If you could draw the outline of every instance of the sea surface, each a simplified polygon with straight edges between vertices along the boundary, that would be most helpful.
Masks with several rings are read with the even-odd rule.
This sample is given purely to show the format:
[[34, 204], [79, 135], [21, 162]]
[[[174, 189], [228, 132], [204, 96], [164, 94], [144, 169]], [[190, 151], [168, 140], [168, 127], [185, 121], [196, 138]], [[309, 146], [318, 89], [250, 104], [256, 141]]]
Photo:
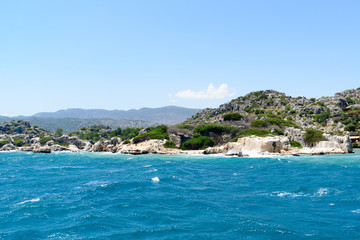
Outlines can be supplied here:
[[66, 153], [38, 154], [19, 152], [1, 152], [0, 157], [0, 239], [360, 239], [360, 153], [343, 155], [307, 156], [296, 157], [290, 156], [239, 158], [235, 157], [180, 155], [175, 156], [163, 155], [149, 155], [137, 156], [103, 153]]

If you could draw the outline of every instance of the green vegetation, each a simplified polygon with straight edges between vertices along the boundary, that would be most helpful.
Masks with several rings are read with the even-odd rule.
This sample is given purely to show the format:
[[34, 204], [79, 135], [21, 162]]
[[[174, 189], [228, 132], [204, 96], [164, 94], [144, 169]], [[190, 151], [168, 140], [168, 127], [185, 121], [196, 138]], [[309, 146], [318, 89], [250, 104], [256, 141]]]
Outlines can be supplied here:
[[306, 129], [304, 137], [304, 141], [310, 144], [311, 146], [318, 142], [322, 141], [324, 139], [323, 134], [323, 132], [315, 129], [307, 128], [309, 129]]
[[244, 117], [241, 114], [237, 113], [227, 113], [229, 114], [225, 114], [223, 117], [224, 121], [237, 121], [242, 119]]
[[323, 112], [314, 116], [314, 120], [319, 123], [325, 123], [325, 122], [329, 117], [330, 119], [330, 112], [329, 110], [324, 112]]
[[5, 145], [11, 143], [7, 140], [2, 140], [4, 141], [0, 141], [0, 148], [4, 146]]
[[193, 126], [185, 124], [180, 124], [182, 125], [178, 125], [176, 126], [180, 129], [185, 129], [192, 130], [195, 128]]
[[44, 145], [49, 141], [53, 140], [53, 138], [51, 137], [41, 137], [40, 140], [40, 144], [43, 146]]
[[357, 126], [352, 123], [351, 123], [347, 125], [346, 125], [344, 129], [345, 131], [349, 131], [352, 132], [356, 131], [357, 127]]
[[177, 148], [176, 144], [172, 141], [171, 140], [167, 140], [163, 146], [166, 148]]
[[237, 131], [237, 129], [233, 127], [217, 125], [218, 124], [202, 124], [204, 125], [200, 125], [194, 128], [194, 133], [198, 133], [204, 136], [208, 136], [210, 132], [217, 134], [230, 133], [234, 131]]
[[360, 148], [360, 144], [358, 143], [353, 143], [352, 146], [354, 148]]
[[181, 149], [186, 150], [193, 150], [206, 149], [207, 147], [211, 147], [215, 145], [216, 145], [216, 143], [212, 138], [205, 136], [197, 136], [186, 141], [181, 145]]
[[302, 146], [300, 142], [294, 141], [290, 141], [290, 145], [293, 147], [302, 148]]
[[57, 128], [56, 133], [55, 131], [55, 136], [59, 137], [63, 135], [63, 129], [61, 128]]
[[270, 124], [266, 121], [262, 120], [255, 120], [251, 122], [251, 127], [262, 128], [266, 127]]
[[154, 128], [149, 128], [153, 130], [151, 130], [148, 132], [140, 135], [134, 138], [133, 141], [135, 144], [138, 143], [148, 140], [153, 139], [169, 139], [169, 137], [167, 133], [167, 126], [165, 125], [161, 125]]
[[123, 144], [129, 144], [130, 142], [130, 140], [128, 139], [126, 140], [124, 140]]
[[93, 132], [88, 132], [86, 133], [80, 133], [79, 132], [78, 137], [83, 140], [87, 140], [93, 142], [93, 143], [98, 141], [100, 140], [100, 136], [99, 133]]
[[24, 145], [24, 143], [22, 139], [18, 138], [14, 138], [13, 141], [14, 145], [18, 147], [20, 147]]

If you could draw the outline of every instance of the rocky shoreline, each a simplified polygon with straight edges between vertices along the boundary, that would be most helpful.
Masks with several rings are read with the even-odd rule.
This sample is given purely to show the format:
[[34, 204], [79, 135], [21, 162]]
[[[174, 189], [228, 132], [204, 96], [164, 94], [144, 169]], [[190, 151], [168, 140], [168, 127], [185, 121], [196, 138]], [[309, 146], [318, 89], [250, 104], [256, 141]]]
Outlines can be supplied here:
[[290, 141], [296, 138], [298, 139], [302, 137], [293, 129], [290, 128], [286, 131], [284, 136], [272, 136], [262, 137], [252, 136], [240, 138], [235, 142], [230, 142], [217, 146], [207, 148], [203, 150], [183, 150], [176, 148], [164, 148], [165, 140], [156, 140], [154, 139], [134, 144], [123, 141], [119, 137], [114, 137], [109, 140], [99, 141], [93, 144], [89, 141], [82, 140], [75, 136], [64, 135], [48, 141], [42, 145], [39, 137], [29, 139], [25, 146], [20, 147], [14, 146], [14, 140], [19, 135], [10, 135], [4, 134], [0, 135], [0, 139], [9, 141], [9, 143], [1, 147], [0, 151], [22, 151], [38, 153], [49, 153], [59, 151], [82, 152], [105, 152], [129, 154], [137, 155], [144, 154], [220, 154], [228, 156], [240, 156], [238, 157], [253, 155], [294, 155], [307, 154], [311, 155], [338, 154], [352, 153], [353, 151], [349, 136], [335, 136], [325, 135], [324, 140], [317, 143], [313, 146], [299, 148], [290, 146]]

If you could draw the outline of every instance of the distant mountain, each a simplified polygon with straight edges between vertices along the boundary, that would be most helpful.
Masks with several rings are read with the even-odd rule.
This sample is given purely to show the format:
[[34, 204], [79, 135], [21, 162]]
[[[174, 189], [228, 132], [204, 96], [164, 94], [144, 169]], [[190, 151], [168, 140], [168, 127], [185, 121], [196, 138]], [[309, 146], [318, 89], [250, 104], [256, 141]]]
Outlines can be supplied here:
[[86, 127], [84, 126], [101, 125], [108, 126], [114, 129], [119, 128], [117, 127], [124, 128], [130, 127], [135, 128], [141, 128], [154, 126], [158, 124], [139, 120], [124, 120], [102, 119], [90, 119], [68, 118], [46, 118], [24, 117], [17, 117], [13, 118], [5, 117], [0, 116], [0, 123], [4, 122], [8, 122], [12, 120], [29, 120], [32, 125], [36, 125], [40, 127], [50, 131], [55, 132], [57, 128], [62, 128], [65, 133], [69, 133], [74, 131], [79, 128]]
[[38, 113], [30, 117], [41, 118], [49, 118], [47, 119], [55, 118], [59, 119], [60, 118], [93, 119], [97, 119], [130, 120], [137, 120], [155, 123], [168, 124], [176, 124], [184, 121], [198, 112], [201, 109], [195, 109], [178, 107], [174, 106], [166, 106], [168, 107], [156, 108], [142, 108], [138, 110], [133, 109], [125, 111], [126, 110], [114, 110], [92, 109], [88, 109], [72, 108], [58, 111], [54, 112], [44, 112]]

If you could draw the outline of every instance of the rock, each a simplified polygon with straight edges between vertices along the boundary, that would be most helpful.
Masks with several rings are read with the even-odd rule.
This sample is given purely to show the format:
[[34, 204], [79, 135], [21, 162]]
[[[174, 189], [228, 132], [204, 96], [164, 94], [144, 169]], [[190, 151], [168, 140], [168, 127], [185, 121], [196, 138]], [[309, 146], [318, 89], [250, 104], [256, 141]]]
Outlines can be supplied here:
[[90, 151], [95, 152], [101, 152], [106, 151], [107, 144], [102, 141], [99, 141], [95, 143], [92, 147]]
[[69, 151], [74, 152], [79, 152], [80, 151], [76, 145], [70, 144], [68, 148]]
[[7, 151], [16, 150], [17, 149], [13, 144], [10, 143], [5, 145], [0, 149], [0, 151]]
[[54, 139], [55, 142], [63, 143], [71, 145], [75, 145], [77, 148], [81, 150], [87, 147], [88, 147], [89, 143], [88, 141], [84, 141], [77, 138], [79, 137], [73, 136], [72, 137], [65, 135], [62, 136]]
[[39, 145], [34, 145], [33, 150], [32, 148], [32, 152], [37, 153], [51, 153], [51, 150], [49, 146], [42, 146], [42, 147]]
[[59, 145], [52, 145], [50, 148], [51, 151], [68, 151], [69, 149], [63, 146]]
[[290, 147], [288, 138], [284, 136], [264, 137], [251, 136], [249, 137], [239, 138], [237, 142], [230, 142], [225, 144], [225, 145], [207, 148], [204, 152], [204, 154], [214, 154], [223, 153], [226, 155], [237, 155], [242, 156], [245, 154], [252, 154], [275, 153], [279, 153], [282, 151], [287, 151]]

